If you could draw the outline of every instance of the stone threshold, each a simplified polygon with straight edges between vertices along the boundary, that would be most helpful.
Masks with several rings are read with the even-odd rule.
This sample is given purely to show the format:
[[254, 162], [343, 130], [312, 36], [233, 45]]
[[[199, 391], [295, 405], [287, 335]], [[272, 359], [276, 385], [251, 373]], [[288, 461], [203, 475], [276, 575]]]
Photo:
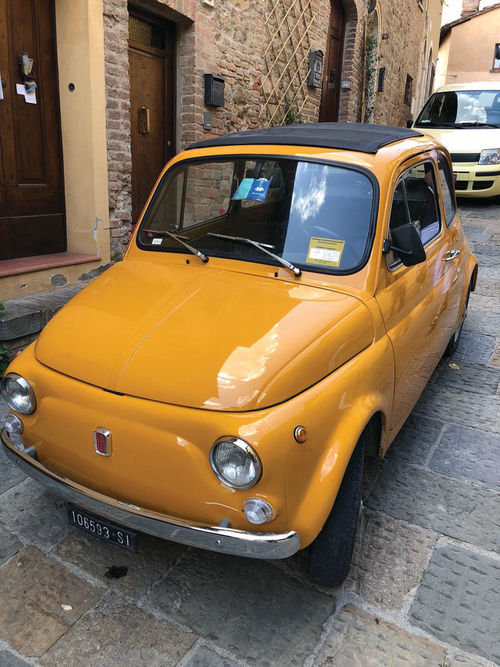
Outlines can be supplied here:
[[61, 253], [57, 253], [13, 259], [0, 261], [0, 278], [10, 276], [23, 274], [40, 271], [48, 269], [100, 261], [100, 257], [96, 255], [89, 255], [78, 253], [65, 252]]

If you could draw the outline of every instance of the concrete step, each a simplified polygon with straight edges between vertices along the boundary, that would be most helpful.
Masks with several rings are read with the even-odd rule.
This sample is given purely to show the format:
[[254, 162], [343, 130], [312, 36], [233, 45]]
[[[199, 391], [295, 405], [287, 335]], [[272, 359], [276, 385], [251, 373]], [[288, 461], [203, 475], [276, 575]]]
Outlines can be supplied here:
[[52, 316], [78, 292], [86, 285], [78, 285], [54, 291], [36, 294], [20, 298], [5, 301], [5, 309], [0, 311], [0, 349], [4, 348], [12, 355], [17, 351], [24, 348], [35, 339]]

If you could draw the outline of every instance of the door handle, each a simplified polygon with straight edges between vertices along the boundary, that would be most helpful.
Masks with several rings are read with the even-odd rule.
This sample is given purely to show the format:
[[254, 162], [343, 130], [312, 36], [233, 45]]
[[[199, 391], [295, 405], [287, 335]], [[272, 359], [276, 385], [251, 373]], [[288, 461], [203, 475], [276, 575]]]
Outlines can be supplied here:
[[451, 261], [457, 258], [461, 253], [461, 251], [457, 249], [452, 249], [448, 251], [447, 251], [444, 256], [443, 255], [442, 261]]
[[141, 135], [146, 135], [150, 133], [150, 110], [145, 106], [141, 106], [139, 109], [139, 131]]

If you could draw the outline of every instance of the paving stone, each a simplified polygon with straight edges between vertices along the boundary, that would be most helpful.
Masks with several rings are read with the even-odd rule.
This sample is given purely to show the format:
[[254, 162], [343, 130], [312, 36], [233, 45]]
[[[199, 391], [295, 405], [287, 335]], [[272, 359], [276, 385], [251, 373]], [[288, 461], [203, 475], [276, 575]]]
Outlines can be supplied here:
[[335, 667], [365, 667], [407, 665], [414, 667], [434, 665], [439, 666], [444, 664], [445, 652], [441, 646], [429, 640], [413, 635], [393, 624], [387, 622], [352, 605], [346, 605], [340, 612], [335, 620], [331, 631], [315, 662], [315, 667], [322, 667], [326, 665], [335, 665]]
[[[147, 591], [151, 584], [165, 574], [187, 547], [155, 538], [145, 535], [138, 535], [138, 552], [134, 553], [87, 535], [75, 528], [71, 528], [68, 536], [58, 543], [53, 553], [64, 560], [77, 566], [94, 577], [130, 596], [139, 597]], [[127, 575], [118, 579], [111, 579], [105, 577], [107, 570], [114, 565], [125, 566], [128, 570]]]
[[0, 446], [0, 495], [25, 479], [25, 475], [19, 470], [17, 466], [9, 461], [3, 451], [3, 446]]
[[[35, 547], [29, 546], [0, 568], [0, 626], [4, 638], [12, 648], [27, 657], [40, 656], [84, 613], [100, 598], [102, 591], [68, 571], [63, 565], [47, 557]], [[71, 609], [66, 611], [62, 609], [61, 604], [70, 605]]]
[[473, 392], [468, 392], [455, 388], [429, 384], [415, 406], [414, 412], [425, 416], [432, 415], [435, 419], [468, 426], [472, 424], [479, 426], [483, 429], [498, 432], [500, 428], [500, 418], [498, 400]]
[[489, 365], [494, 367], [496, 368], [500, 368], [500, 344], [498, 344], [495, 349], [489, 361]]
[[7, 404], [1, 396], [0, 397], [0, 426], [3, 425], [4, 421], [10, 410], [10, 409]]
[[454, 656], [450, 656], [448, 653], [448, 657], [446, 661], [446, 667], [490, 667], [493, 663], [484, 659], [479, 656], [476, 660], [476, 658], [470, 658], [469, 656], [465, 655], [458, 654]]
[[461, 219], [474, 219], [473, 225], [477, 225], [481, 224], [486, 226], [489, 225], [491, 220], [498, 220], [499, 214], [499, 209], [498, 205], [492, 203], [487, 200], [476, 199], [472, 200], [468, 198], [459, 198], [459, 214]]
[[460, 337], [458, 348], [454, 354], [445, 362], [448, 363], [451, 361], [459, 362], [467, 362], [475, 364], [486, 365], [489, 361], [496, 344], [496, 339], [492, 336], [488, 336], [468, 331], [464, 329]]
[[185, 662], [183, 667], [236, 667], [238, 663], [223, 657], [203, 644], [195, 648], [190, 655], [188, 660]]
[[2, 564], [10, 558], [22, 548], [22, 543], [18, 540], [16, 536], [12, 535], [4, 526], [0, 524], [0, 565]]
[[467, 319], [469, 328], [479, 333], [491, 336], [497, 336], [500, 329], [500, 315], [497, 313], [479, 309], [468, 309]]
[[473, 295], [488, 295], [500, 293], [500, 269], [496, 267], [489, 267], [483, 271], [480, 266], [475, 290]]
[[224, 647], [236, 657], [262, 665], [301, 665], [320, 639], [323, 625], [335, 609], [335, 599], [313, 587], [302, 583], [284, 573], [270, 563], [197, 550], [192, 550], [178, 563], [161, 582], [154, 585], [149, 596], [150, 602], [172, 619], [196, 630], [199, 634]]
[[0, 667], [24, 667], [29, 664], [29, 663], [6, 651], [0, 649]]
[[482, 547], [500, 552], [500, 494], [463, 481], [449, 478], [431, 471], [391, 461], [382, 471], [366, 502], [369, 508], [409, 522]]
[[[479, 294], [475, 292], [470, 295], [469, 307], [472, 311], [477, 310], [493, 313], [498, 315], [500, 311], [500, 305], [499, 300], [496, 295], [492, 293], [484, 294]], [[489, 270], [486, 268], [485, 272]]]
[[453, 545], [447, 545], [437, 549], [433, 554], [420, 586], [410, 609], [410, 617], [412, 622], [441, 640], [478, 654], [496, 662], [500, 661], [500, 635], [498, 623], [498, 614], [500, 607], [500, 563], [488, 557], [476, 554], [469, 550]]
[[448, 476], [482, 483], [489, 488], [500, 491], [500, 477], [497, 466], [500, 455], [500, 435], [490, 432], [468, 427], [451, 425], [445, 430], [438, 446], [429, 463], [429, 468]]
[[0, 520], [13, 532], [37, 544], [44, 546], [50, 546], [65, 536], [69, 528], [65, 501], [46, 492], [29, 477], [23, 482], [12, 488], [3, 495], [0, 505]]
[[425, 570], [430, 554], [436, 543], [437, 535], [430, 532], [383, 515], [367, 515], [363, 526], [359, 526], [351, 566], [345, 588], [354, 591], [369, 603], [382, 608], [400, 608], [404, 597], [418, 584]]
[[480, 226], [468, 224], [464, 224], [463, 227], [466, 236], [469, 243], [479, 244], [486, 243], [490, 239], [491, 235], [487, 230]]
[[388, 459], [396, 460], [404, 462], [424, 465], [430, 453], [437, 443], [444, 426], [443, 422], [423, 416], [421, 414], [411, 413], [400, 431], [391, 445], [387, 455]]
[[42, 658], [41, 664], [53, 666], [58, 665], [69, 665], [73, 667], [95, 665], [102, 667], [157, 665], [176, 665], [198, 639], [196, 634], [183, 631], [171, 622], [159, 619], [129, 603], [116, 593], [112, 593], [99, 603], [97, 607], [80, 619]]
[[464, 391], [477, 393], [489, 396], [496, 396], [500, 382], [500, 370], [482, 365], [469, 363], [464, 361], [458, 364], [459, 368], [454, 368], [449, 365], [452, 361], [439, 363], [436, 383], [440, 386], [444, 386]]
[[470, 657], [458, 654], [453, 657], [448, 657], [446, 663], [446, 667], [485, 667], [485, 664], [491, 665], [494, 663], [488, 662], [488, 663], [483, 659], [479, 660], [471, 659]]
[[498, 249], [495, 245], [491, 245], [475, 244], [473, 250], [474, 253], [481, 267], [483, 268], [492, 266], [493, 267], [498, 264], [499, 254], [500, 254]]

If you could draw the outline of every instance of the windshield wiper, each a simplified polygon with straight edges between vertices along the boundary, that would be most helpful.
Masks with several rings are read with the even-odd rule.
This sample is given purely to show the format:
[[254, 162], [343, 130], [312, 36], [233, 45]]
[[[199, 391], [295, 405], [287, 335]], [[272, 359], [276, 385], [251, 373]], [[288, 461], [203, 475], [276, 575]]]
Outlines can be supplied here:
[[243, 237], [237, 237], [216, 233], [207, 232], [207, 235], [210, 236], [245, 243], [253, 246], [259, 249], [273, 258], [286, 268], [293, 272], [295, 277], [300, 277], [302, 273], [301, 269], [293, 265], [292, 263], [273, 253], [268, 249], [274, 249], [273, 245], [266, 244]]
[[487, 123], [476, 121], [464, 121], [462, 122], [456, 123], [457, 128], [458, 127], [487, 127], [496, 128], [500, 127], [499, 125], [495, 124]]
[[152, 233], [161, 236], [167, 236], [172, 238], [189, 250], [193, 254], [197, 256], [201, 259], [203, 263], [207, 263], [209, 261], [209, 257], [197, 249], [185, 242], [190, 237], [181, 236], [168, 231], [164, 231], [152, 230], [145, 229], [141, 231]]

